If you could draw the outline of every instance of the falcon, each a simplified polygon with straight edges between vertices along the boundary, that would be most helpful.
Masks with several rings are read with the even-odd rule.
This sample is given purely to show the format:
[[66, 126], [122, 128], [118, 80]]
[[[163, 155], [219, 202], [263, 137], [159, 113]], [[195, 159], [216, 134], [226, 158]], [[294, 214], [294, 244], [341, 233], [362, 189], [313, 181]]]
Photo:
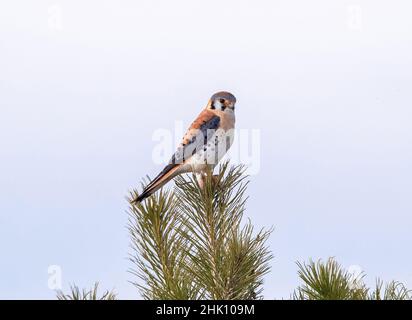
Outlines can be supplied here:
[[235, 109], [236, 99], [234, 95], [228, 92], [223, 91], [214, 94], [209, 100], [206, 106], [203, 110], [191, 125], [184, 136], [182, 141], [166, 167], [146, 186], [141, 194], [132, 201], [132, 203], [138, 203], [149, 197], [158, 190], [175, 177], [182, 174], [191, 172], [195, 173], [197, 179], [201, 188], [203, 185], [204, 177], [207, 172], [211, 172], [227, 152], [233, 143], [234, 138], [235, 116]]

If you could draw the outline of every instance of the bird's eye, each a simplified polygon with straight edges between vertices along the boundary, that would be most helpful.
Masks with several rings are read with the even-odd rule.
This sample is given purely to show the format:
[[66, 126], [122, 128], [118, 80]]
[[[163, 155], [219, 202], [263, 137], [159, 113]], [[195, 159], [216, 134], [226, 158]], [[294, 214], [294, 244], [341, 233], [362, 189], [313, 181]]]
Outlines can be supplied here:
[[219, 101], [222, 105], [225, 101], [225, 99], [220, 99]]

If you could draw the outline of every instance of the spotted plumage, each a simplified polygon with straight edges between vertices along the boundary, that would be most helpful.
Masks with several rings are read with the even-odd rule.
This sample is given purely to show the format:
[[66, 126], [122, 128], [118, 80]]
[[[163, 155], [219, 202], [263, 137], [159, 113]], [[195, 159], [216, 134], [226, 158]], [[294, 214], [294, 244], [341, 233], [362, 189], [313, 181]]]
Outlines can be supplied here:
[[181, 143], [167, 165], [158, 176], [147, 185], [139, 197], [132, 202], [140, 202], [155, 192], [171, 180], [178, 175], [189, 172], [195, 172], [201, 185], [203, 180], [202, 178], [207, 170], [215, 167], [231, 146], [234, 138], [235, 116], [234, 110], [235, 110], [236, 99], [230, 92], [218, 92], [210, 98], [205, 108], [191, 125], [184, 136]]

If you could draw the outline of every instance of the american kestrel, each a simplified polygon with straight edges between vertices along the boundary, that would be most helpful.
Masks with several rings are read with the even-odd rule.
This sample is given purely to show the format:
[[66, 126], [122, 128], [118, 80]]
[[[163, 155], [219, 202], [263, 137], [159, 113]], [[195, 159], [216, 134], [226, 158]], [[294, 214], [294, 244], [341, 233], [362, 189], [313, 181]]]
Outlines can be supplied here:
[[235, 108], [236, 100], [235, 96], [228, 92], [217, 92], [209, 100], [205, 108], [191, 125], [183, 138], [183, 140], [167, 165], [160, 174], [149, 183], [138, 197], [131, 202], [135, 203], [140, 202], [154, 193], [175, 177], [183, 173], [194, 172], [201, 186], [204, 176], [208, 171], [213, 169], [223, 157], [232, 145], [234, 137], [235, 117]]

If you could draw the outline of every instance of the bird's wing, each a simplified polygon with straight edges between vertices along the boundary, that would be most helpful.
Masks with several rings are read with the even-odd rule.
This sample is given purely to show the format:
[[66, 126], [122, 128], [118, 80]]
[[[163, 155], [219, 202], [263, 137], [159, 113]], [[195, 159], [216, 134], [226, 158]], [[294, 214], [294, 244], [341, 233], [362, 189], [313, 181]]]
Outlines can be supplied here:
[[220, 122], [220, 117], [208, 110], [204, 110], [196, 119], [192, 124], [184, 136], [181, 144], [169, 162], [169, 164], [163, 169], [161, 173], [148, 184], [141, 195], [135, 201], [139, 202], [153, 193], [174, 177], [174, 175], [177, 169], [199, 150], [203, 149], [208, 143], [210, 139], [213, 135], [211, 130], [218, 130]]
[[214, 131], [218, 129], [220, 124], [220, 117], [215, 114], [209, 110], [204, 110], [196, 119], [192, 124], [184, 136], [181, 144], [169, 162], [169, 165], [177, 164], [181, 164], [188, 160], [197, 151], [202, 150], [206, 146], [213, 135]]

